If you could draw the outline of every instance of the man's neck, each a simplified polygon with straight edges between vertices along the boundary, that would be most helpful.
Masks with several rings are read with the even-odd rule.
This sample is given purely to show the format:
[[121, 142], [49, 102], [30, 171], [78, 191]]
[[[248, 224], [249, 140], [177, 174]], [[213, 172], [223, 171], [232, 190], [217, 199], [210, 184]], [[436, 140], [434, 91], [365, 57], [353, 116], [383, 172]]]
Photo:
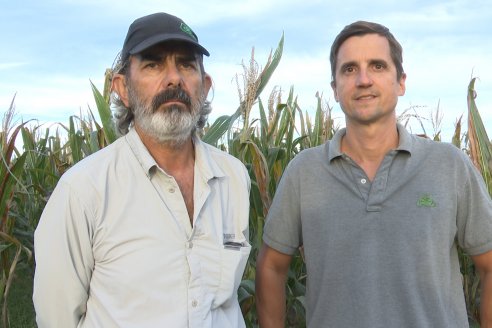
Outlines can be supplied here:
[[168, 142], [162, 143], [153, 138], [150, 137], [137, 128], [136, 130], [140, 138], [145, 146], [160, 168], [161, 168], [167, 173], [173, 176], [179, 175], [184, 171], [194, 166], [195, 154], [194, 144], [191, 136], [183, 143], [177, 144], [173, 142]]
[[383, 124], [361, 125], [347, 124], [346, 133], [343, 137], [341, 143], [341, 151], [349, 156], [359, 165], [363, 168], [370, 180], [372, 181], [384, 157], [389, 151], [398, 147], [399, 141], [399, 136], [395, 120], [392, 124]]

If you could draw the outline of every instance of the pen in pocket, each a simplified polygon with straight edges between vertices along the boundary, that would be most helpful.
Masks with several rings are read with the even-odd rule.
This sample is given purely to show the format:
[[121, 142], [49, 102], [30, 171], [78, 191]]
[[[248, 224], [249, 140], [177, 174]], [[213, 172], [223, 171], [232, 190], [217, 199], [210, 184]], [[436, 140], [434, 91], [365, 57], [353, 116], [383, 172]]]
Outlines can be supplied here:
[[243, 245], [243, 243], [237, 242], [229, 241], [224, 243], [224, 248], [228, 249], [239, 250]]

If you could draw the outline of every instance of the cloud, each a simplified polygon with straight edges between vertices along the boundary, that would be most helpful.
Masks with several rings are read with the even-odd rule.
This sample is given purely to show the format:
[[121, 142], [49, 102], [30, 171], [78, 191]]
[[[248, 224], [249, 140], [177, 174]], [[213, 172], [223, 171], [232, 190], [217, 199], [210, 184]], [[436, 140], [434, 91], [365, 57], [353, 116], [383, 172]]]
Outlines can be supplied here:
[[0, 63], [0, 70], [6, 70], [18, 68], [24, 66], [28, 64], [24, 62], [11, 62], [9, 63]]
[[[88, 79], [83, 79], [59, 75], [51, 77], [38, 77], [34, 79], [29, 84], [20, 82], [13, 84], [4, 82], [0, 83], [0, 108], [6, 110], [10, 104], [15, 93], [15, 109], [25, 120], [32, 119], [38, 119], [42, 121], [47, 121], [61, 119], [67, 119], [71, 115], [79, 115], [81, 111], [86, 113], [89, 106], [93, 111], [97, 111]], [[102, 91], [102, 86], [97, 87]]]
[[182, 18], [192, 26], [201, 25], [227, 18], [232, 18], [239, 17], [244, 18], [249, 16], [252, 17], [266, 13], [271, 14], [278, 8], [287, 7], [298, 2], [295, 0], [258, 0], [234, 1], [213, 0], [205, 1], [199, 0], [177, 1], [168, 1], [165, 5], [151, 0], [141, 0], [137, 7], [133, 0], [104, 1], [94, 0], [78, 1], [66, 0], [62, 2], [68, 5], [72, 5], [76, 3], [83, 6], [101, 8], [102, 12], [111, 12], [112, 15], [123, 16], [136, 18], [140, 16], [156, 12], [164, 11], [178, 16]]
[[[16, 106], [19, 112], [37, 117], [56, 116], [66, 119], [67, 115], [78, 114], [80, 108], [84, 109], [93, 102], [88, 78], [102, 85], [104, 69], [110, 66], [121, 45], [129, 24], [137, 17], [157, 11], [166, 11], [181, 17], [193, 27], [212, 56], [205, 59], [205, 67], [215, 80], [214, 110], [210, 119], [223, 114], [233, 114], [239, 103], [235, 74], [242, 74], [241, 60], [247, 63], [253, 46], [258, 64], [263, 67], [271, 49], [275, 50], [281, 33], [285, 33], [284, 51], [280, 64], [262, 95], [265, 102], [274, 86], [281, 87], [286, 98], [292, 85], [302, 110], [314, 110], [316, 106], [315, 92], [320, 91], [332, 107], [339, 108], [332, 98], [330, 85], [329, 48], [335, 36], [344, 25], [359, 19], [377, 21], [387, 25], [401, 42], [404, 49], [404, 66], [408, 74], [406, 95], [400, 100], [397, 110], [401, 111], [412, 105], [420, 105], [425, 114], [439, 104], [450, 127], [458, 116], [466, 111], [466, 88], [472, 73], [481, 79], [477, 84], [477, 103], [482, 115], [492, 122], [490, 111], [492, 98], [492, 67], [489, 59], [492, 48], [489, 18], [492, 7], [488, 0], [476, 0], [472, 4], [466, 0], [434, 1], [412, 0], [398, 3], [387, 0], [378, 0], [362, 10], [360, 0], [345, 0], [342, 6], [327, 1], [265, 0], [230, 1], [212, 0], [167, 1], [159, 2], [143, 0], [136, 6], [132, 0], [107, 1], [91, 0], [57, 0], [46, 2], [26, 0], [30, 3], [22, 8], [6, 2], [6, 10], [2, 7], [0, 24], [6, 32], [6, 43], [13, 50], [0, 56], [0, 108], [6, 109], [17, 91]], [[31, 33], [32, 26], [36, 26], [36, 34]], [[24, 33], [25, 38], [18, 38], [18, 33]], [[28, 27], [23, 21], [28, 21], [32, 24]]]

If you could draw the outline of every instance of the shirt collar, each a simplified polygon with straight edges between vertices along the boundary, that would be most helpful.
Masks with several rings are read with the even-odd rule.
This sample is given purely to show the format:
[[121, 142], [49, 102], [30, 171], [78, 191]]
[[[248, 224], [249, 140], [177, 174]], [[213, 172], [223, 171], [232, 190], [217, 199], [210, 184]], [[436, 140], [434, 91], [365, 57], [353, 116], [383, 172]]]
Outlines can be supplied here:
[[212, 156], [212, 152], [219, 152], [220, 150], [216, 149], [200, 140], [198, 137], [194, 136], [193, 138], [195, 147], [195, 167], [200, 170], [203, 177], [207, 180], [214, 178], [220, 178], [226, 176], [224, 172], [213, 158]]
[[342, 128], [337, 131], [331, 140], [329, 144], [328, 151], [328, 158], [330, 163], [334, 158], [340, 157], [342, 156], [341, 147], [341, 141], [343, 137], [346, 133], [346, 128]]
[[143, 143], [135, 129], [133, 126], [125, 136], [125, 138], [131, 150], [140, 164], [147, 176], [150, 177], [153, 171], [153, 168], [157, 166], [157, 164], [153, 157], [152, 157]]
[[[340, 149], [341, 149], [341, 141], [343, 137], [346, 133], [346, 128], [342, 128], [337, 131], [330, 142], [330, 146], [328, 150], [328, 158], [330, 162], [335, 158], [342, 156], [343, 154]], [[399, 144], [396, 150], [401, 151], [407, 152], [411, 154], [412, 150], [412, 138], [410, 134], [405, 127], [398, 123], [397, 124], [397, 128], [399, 135]]]
[[[207, 181], [215, 177], [224, 177], [225, 175], [223, 171], [211, 157], [211, 151], [198, 137], [194, 136], [193, 140], [195, 148], [195, 165]], [[134, 128], [131, 128], [125, 136], [127, 142], [136, 158], [140, 164], [147, 176], [150, 178], [155, 170], [154, 168], [157, 167], [157, 163], [151, 155], [141, 140], [138, 134]]]
[[399, 151], [403, 151], [407, 152], [411, 154], [412, 150], [412, 137], [405, 127], [398, 123], [397, 126], [398, 131], [399, 135], [399, 146], [395, 149]]

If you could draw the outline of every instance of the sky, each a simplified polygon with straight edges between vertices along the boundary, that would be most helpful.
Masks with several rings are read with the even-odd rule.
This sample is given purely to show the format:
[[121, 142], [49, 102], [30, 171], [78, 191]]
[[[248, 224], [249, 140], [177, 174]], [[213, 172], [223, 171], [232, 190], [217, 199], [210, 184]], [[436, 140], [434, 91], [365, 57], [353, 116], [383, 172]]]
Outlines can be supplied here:
[[[433, 130], [429, 119], [439, 110], [442, 119], [441, 128], [444, 141], [450, 141], [455, 123], [462, 114], [466, 123], [467, 105], [467, 88], [471, 78], [476, 77], [477, 105], [490, 138], [492, 133], [492, 4], [489, 0], [423, 1], [400, 1], [378, 0], [367, 1], [293, 0], [215, 0], [161, 1], [139, 0], [22, 0], [16, 1], [0, 0], [0, 109], [3, 113], [10, 107], [13, 97], [18, 120], [36, 119], [41, 123], [59, 122], [67, 124], [70, 115], [85, 114], [89, 107], [97, 115], [90, 85], [91, 80], [102, 92], [105, 70], [111, 67], [122, 45], [129, 26], [137, 17], [163, 11], [181, 17], [197, 34], [201, 44], [209, 50], [211, 56], [205, 59], [205, 69], [214, 79], [213, 111], [209, 118], [210, 123], [223, 114], [230, 115], [237, 109], [239, 103], [236, 76], [242, 84], [243, 64], [249, 64], [253, 47], [255, 59], [261, 69], [265, 66], [268, 55], [275, 50], [283, 34], [285, 39], [283, 54], [279, 65], [261, 96], [262, 101], [267, 101], [271, 91], [276, 88], [282, 91], [284, 101], [292, 87], [302, 110], [312, 116], [317, 105], [316, 92], [322, 93], [325, 104], [333, 109], [333, 116], [338, 124], [344, 126], [344, 116], [334, 99], [330, 84], [329, 50], [335, 37], [343, 27], [357, 20], [366, 20], [380, 23], [388, 27], [403, 46], [404, 68], [407, 74], [406, 94], [398, 99], [397, 114], [410, 110], [422, 117], [428, 134], [432, 136]], [[413, 123], [412, 128], [417, 133], [423, 132]]]

